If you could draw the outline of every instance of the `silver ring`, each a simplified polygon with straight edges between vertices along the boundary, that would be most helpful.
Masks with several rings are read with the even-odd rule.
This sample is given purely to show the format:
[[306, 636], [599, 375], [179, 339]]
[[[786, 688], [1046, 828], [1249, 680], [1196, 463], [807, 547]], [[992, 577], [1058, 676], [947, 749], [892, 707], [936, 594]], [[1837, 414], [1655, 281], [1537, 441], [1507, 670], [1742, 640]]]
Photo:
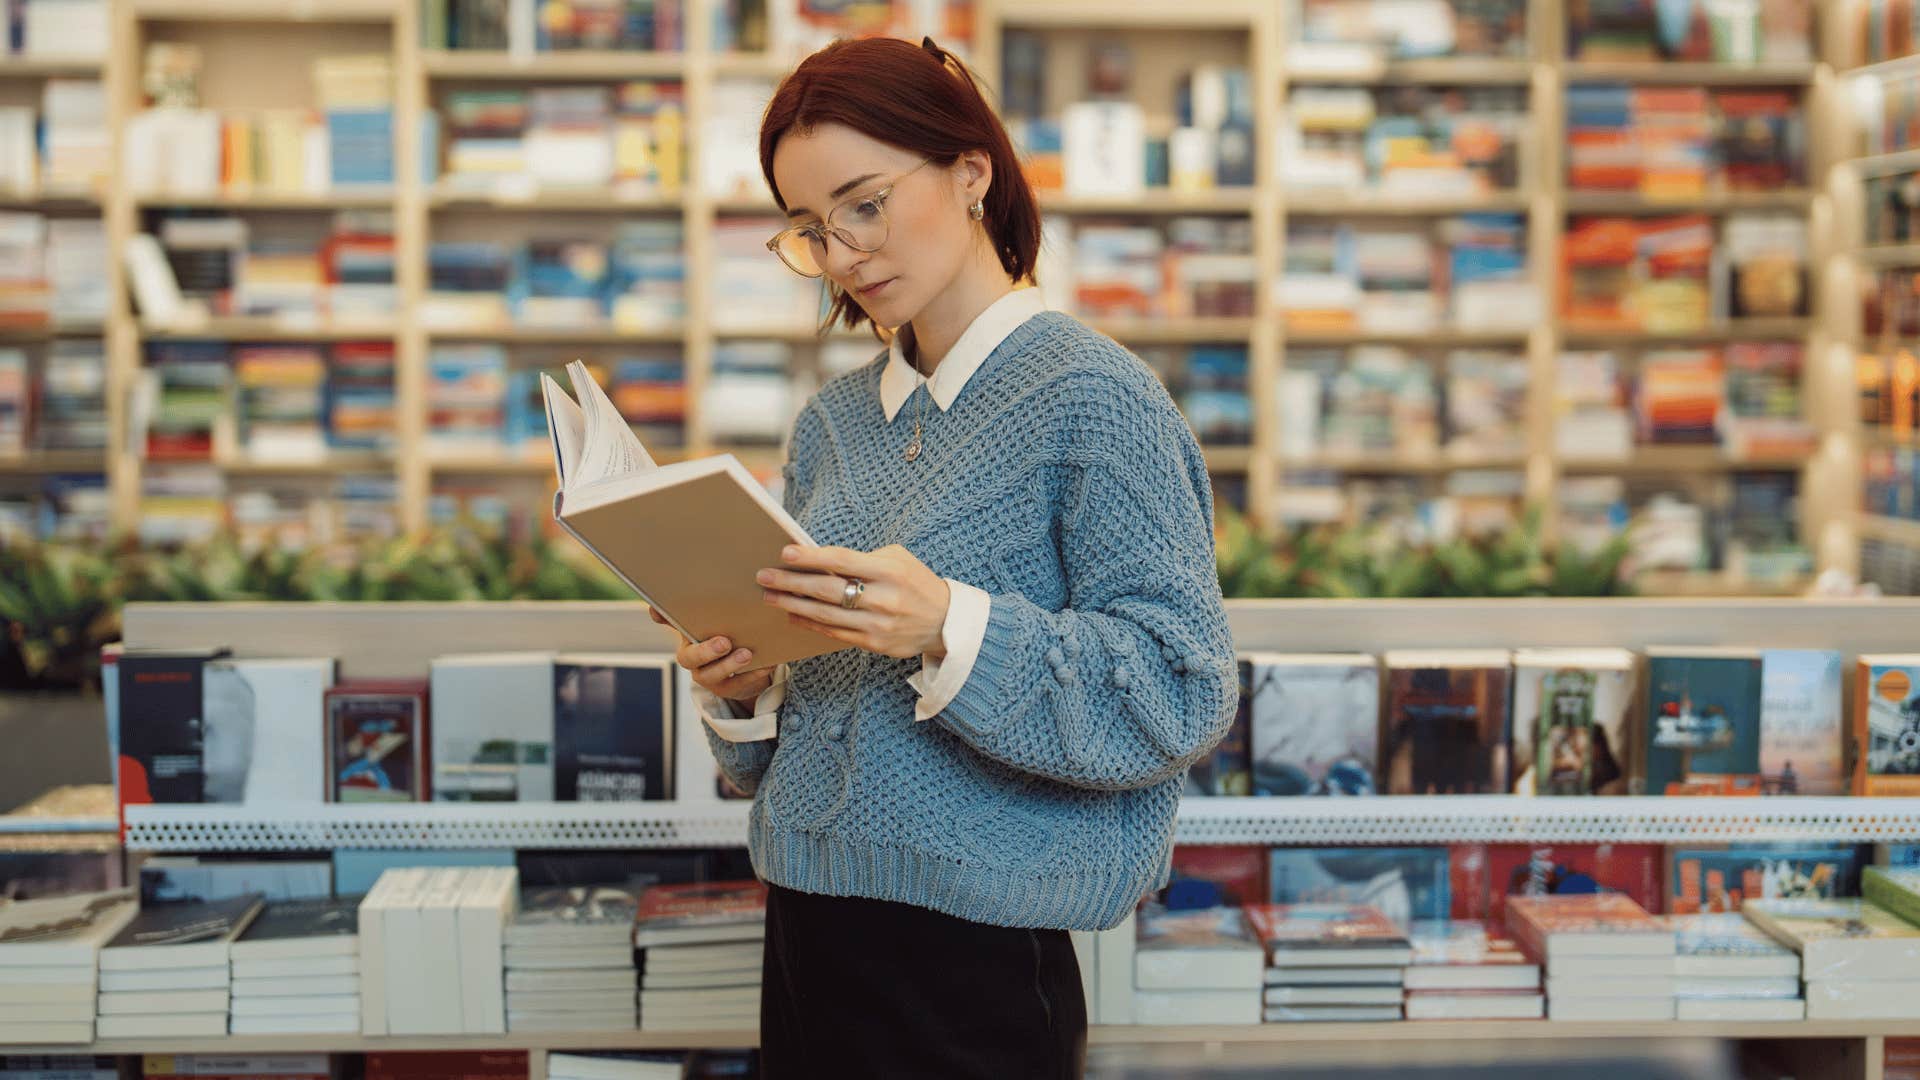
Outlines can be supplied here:
[[848, 578], [844, 587], [842, 602], [842, 607], [849, 610], [856, 609], [860, 598], [864, 591], [864, 582], [857, 578]]

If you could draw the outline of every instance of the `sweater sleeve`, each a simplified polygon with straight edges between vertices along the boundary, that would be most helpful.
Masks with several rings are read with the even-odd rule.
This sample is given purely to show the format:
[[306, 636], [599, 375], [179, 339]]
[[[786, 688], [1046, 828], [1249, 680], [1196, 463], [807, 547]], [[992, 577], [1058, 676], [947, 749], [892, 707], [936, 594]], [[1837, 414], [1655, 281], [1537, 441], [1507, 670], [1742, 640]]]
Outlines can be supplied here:
[[[721, 771], [736, 787], [748, 794], [755, 793], [773, 759], [777, 744], [779, 714], [784, 712], [789, 665], [780, 665], [775, 671], [775, 682], [756, 699], [755, 717], [742, 719], [728, 730], [732, 738], [717, 731], [714, 722], [732, 714], [730, 707], [721, 713], [722, 700], [697, 690], [695, 695], [703, 714], [701, 727]], [[818, 451], [820, 423], [814, 403], [810, 400], [796, 419], [782, 471], [782, 505], [789, 515], [796, 515], [810, 494], [811, 455]]]
[[1067, 588], [1066, 607], [1054, 612], [1015, 592], [993, 592], [985, 632], [968, 678], [938, 718], [982, 754], [1009, 766], [1072, 785], [1111, 791], [1147, 787], [1180, 775], [1223, 737], [1234, 717], [1238, 686], [1233, 645], [1219, 588], [1213, 544], [1210, 482], [1191, 431], [1170, 404], [1157, 409], [1135, 399], [1116, 406], [1096, 429], [1113, 441], [1075, 453], [1062, 469], [1055, 527]]

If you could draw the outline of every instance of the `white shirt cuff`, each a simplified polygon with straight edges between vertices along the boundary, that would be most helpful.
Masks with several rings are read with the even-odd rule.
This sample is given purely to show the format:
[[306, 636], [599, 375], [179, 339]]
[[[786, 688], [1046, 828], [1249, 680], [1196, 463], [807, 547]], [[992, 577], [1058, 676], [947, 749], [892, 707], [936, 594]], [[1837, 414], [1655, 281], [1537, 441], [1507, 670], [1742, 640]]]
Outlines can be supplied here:
[[771, 685], [756, 698], [751, 716], [742, 717], [737, 715], [730, 700], [724, 699], [697, 685], [691, 686], [691, 693], [701, 719], [721, 738], [730, 742], [749, 742], [775, 738], [778, 730], [778, 712], [785, 699], [788, 665], [782, 664], [775, 668]]
[[935, 659], [924, 654], [922, 670], [907, 677], [908, 682], [920, 696], [915, 706], [916, 721], [931, 719], [950, 703], [965, 683], [977, 656], [985, 634], [990, 614], [990, 595], [977, 587], [946, 578], [950, 591], [949, 610], [942, 628], [942, 639], [946, 647], [945, 659]]

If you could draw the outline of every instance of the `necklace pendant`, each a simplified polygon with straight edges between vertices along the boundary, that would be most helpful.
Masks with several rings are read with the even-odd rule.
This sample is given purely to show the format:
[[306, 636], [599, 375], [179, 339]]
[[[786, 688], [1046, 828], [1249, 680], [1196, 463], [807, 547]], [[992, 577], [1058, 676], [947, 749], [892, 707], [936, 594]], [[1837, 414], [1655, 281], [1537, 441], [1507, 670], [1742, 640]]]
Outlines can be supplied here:
[[905, 449], [904, 454], [905, 461], [911, 462], [915, 461], [919, 455], [921, 450], [921, 443], [917, 432]]

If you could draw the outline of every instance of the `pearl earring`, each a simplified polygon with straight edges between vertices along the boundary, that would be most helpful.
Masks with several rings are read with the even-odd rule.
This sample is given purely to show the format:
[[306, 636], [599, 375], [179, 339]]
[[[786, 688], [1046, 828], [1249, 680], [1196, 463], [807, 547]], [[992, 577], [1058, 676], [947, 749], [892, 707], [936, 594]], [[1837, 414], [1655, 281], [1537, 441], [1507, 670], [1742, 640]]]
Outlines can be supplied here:
[[983, 200], [978, 200], [969, 207], [969, 214], [972, 220], [979, 221], [983, 219], [984, 215], [984, 204]]

